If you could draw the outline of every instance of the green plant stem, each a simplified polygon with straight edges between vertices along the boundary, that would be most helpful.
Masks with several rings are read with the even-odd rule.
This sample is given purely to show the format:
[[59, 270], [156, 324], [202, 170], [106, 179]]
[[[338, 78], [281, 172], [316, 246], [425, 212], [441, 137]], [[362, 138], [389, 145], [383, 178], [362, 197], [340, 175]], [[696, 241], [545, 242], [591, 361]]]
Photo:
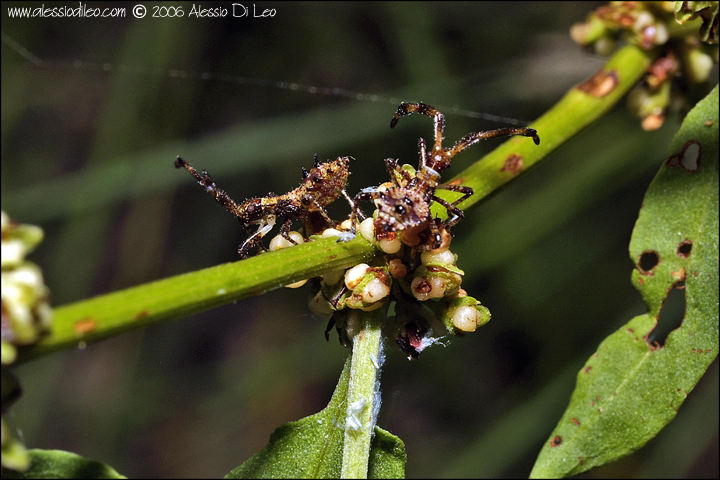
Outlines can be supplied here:
[[[218, 266], [158, 281], [59, 307], [54, 310], [53, 332], [35, 345], [20, 349], [18, 363], [53, 351], [72, 348], [83, 342], [96, 341], [126, 331], [233, 302], [246, 297], [266, 292], [295, 281], [316, 276], [370, 260], [378, 252], [368, 242], [359, 236], [351, 242], [338, 243], [333, 239], [320, 240], [233, 263]], [[461, 204], [461, 208], [469, 207], [537, 164], [550, 153], [614, 106], [640, 78], [658, 53], [629, 45], [619, 50], [600, 71], [612, 74], [618, 81], [606, 95], [596, 96], [579, 88], [582, 84], [573, 88], [551, 109], [532, 125], [542, 138], [538, 147], [529, 138], [513, 137], [450, 181], [472, 187], [476, 193]], [[436, 203], [432, 206], [434, 214], [444, 218], [448, 213]], [[450, 200], [458, 193], [438, 190], [438, 195]]]
[[376, 420], [375, 416], [379, 407], [379, 371], [383, 360], [381, 326], [386, 315], [386, 307], [372, 312], [362, 312], [362, 329], [354, 338], [348, 392], [341, 478], [367, 478], [370, 444]]
[[[649, 66], [658, 55], [658, 51], [647, 51], [633, 45], [627, 45], [615, 53], [593, 78], [600, 78], [605, 75], [609, 74], [608, 82], [616, 82], [614, 88], [602, 96], [594, 95], [602, 89], [588, 92], [584, 87], [589, 87], [588, 81], [580, 83], [567, 92], [560, 101], [531, 125], [537, 131], [541, 141], [538, 147], [527, 137], [513, 137], [446, 183], [455, 183], [473, 188], [475, 194], [459, 205], [461, 209], [470, 207], [546, 158], [549, 154], [611, 109], [641, 78]], [[459, 193], [439, 190], [435, 194], [447, 200], [459, 199]], [[432, 207], [434, 213], [446, 219], [447, 211], [436, 203]]]
[[169, 319], [177, 318], [273, 290], [287, 284], [334, 270], [345, 268], [371, 259], [376, 249], [359, 234], [355, 240], [337, 243], [337, 238], [322, 239], [243, 260], [172, 277], [80, 301], [54, 309], [52, 333], [36, 344], [19, 350], [18, 363], [55, 351], [72, 348]]

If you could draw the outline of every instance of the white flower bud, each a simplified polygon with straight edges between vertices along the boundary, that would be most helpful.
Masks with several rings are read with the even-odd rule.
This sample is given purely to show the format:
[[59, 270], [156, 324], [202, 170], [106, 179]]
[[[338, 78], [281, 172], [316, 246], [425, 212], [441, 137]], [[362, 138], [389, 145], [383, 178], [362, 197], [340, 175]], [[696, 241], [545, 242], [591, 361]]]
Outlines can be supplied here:
[[[270, 241], [269, 248], [270, 251], [275, 251], [280, 249], [290, 247], [295, 245], [280, 234], [278, 234]], [[304, 239], [300, 233], [296, 231], [290, 231], [288, 236], [294, 240], [298, 244], [304, 243]]]
[[322, 291], [318, 291], [308, 302], [308, 306], [311, 311], [316, 314], [321, 316], [325, 316], [333, 313], [334, 311], [331, 307], [328, 301], [324, 296]]
[[402, 247], [402, 243], [398, 234], [394, 232], [394, 234], [378, 240], [378, 245], [381, 250], [386, 253], [391, 254], [397, 253]]
[[321, 233], [321, 237], [325, 238], [330, 237], [338, 236], [342, 235], [342, 232], [334, 228], [327, 228]]
[[285, 288], [289, 288], [293, 289], [302, 287], [303, 286], [307, 283], [308, 279], [304, 279], [284, 286]]
[[362, 221], [359, 226], [358, 230], [363, 237], [369, 241], [374, 244], [375, 242], [375, 235], [373, 221], [373, 217], [369, 217]]
[[423, 265], [434, 264], [446, 265], [449, 264], [454, 264], [455, 260], [454, 254], [448, 250], [442, 251], [444, 252], [425, 251], [421, 254], [421, 262]]
[[379, 278], [374, 278], [365, 285], [360, 294], [362, 301], [366, 303], [372, 303], [377, 302], [390, 294], [390, 286], [385, 283]]
[[347, 287], [352, 290], [359, 285], [368, 269], [370, 268], [368, 264], [362, 263], [348, 269], [345, 273], [345, 283]]
[[411, 289], [414, 297], [420, 301], [425, 301], [434, 298], [440, 298], [444, 296], [446, 289], [445, 281], [441, 278], [434, 276], [428, 278], [420, 276], [414, 278], [411, 284]]
[[478, 310], [472, 306], [465, 305], [456, 308], [452, 314], [452, 321], [454, 326], [459, 330], [465, 332], [472, 332], [476, 330], [478, 322], [482, 319]]

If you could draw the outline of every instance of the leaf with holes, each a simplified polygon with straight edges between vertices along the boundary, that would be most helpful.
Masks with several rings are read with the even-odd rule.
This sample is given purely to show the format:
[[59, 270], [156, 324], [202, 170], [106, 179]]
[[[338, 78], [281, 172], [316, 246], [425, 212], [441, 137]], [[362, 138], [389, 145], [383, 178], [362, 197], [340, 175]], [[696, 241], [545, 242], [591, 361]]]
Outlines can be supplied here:
[[[559, 477], [573, 475], [613, 461], [640, 448], [674, 418], [681, 404], [717, 355], [719, 346], [718, 332], [718, 86], [689, 113], [671, 144], [670, 153], [648, 190], [630, 242], [630, 254], [636, 267], [632, 273], [632, 281], [643, 297], [649, 313], [635, 317], [603, 341], [578, 374], [576, 388], [566, 411], [541, 451], [531, 474], [533, 478]], [[678, 327], [668, 334], [663, 345], [656, 328], [665, 299], [674, 288], [685, 293], [685, 315]]]
[[[278, 427], [271, 436], [269, 444], [261, 451], [230, 472], [225, 478], [340, 478], [343, 456], [343, 446], [348, 388], [350, 377], [350, 359], [348, 359], [335, 391], [328, 406], [317, 414]], [[404, 478], [406, 458], [404, 443], [399, 438], [376, 426], [369, 453], [368, 478]]]

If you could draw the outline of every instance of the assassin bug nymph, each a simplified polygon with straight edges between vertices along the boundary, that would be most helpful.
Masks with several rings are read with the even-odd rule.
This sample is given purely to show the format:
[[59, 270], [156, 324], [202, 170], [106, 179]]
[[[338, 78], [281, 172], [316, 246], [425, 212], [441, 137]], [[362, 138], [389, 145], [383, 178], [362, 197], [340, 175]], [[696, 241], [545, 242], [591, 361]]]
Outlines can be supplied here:
[[[529, 128], [505, 128], [468, 134], [450, 148], [443, 148], [442, 144], [444, 133], [445, 118], [443, 114], [431, 106], [421, 103], [401, 103], [391, 121], [390, 127], [394, 128], [400, 117], [414, 113], [418, 113], [434, 118], [434, 144], [428, 152], [424, 138], [419, 138], [419, 165], [414, 175], [400, 166], [395, 159], [389, 158], [384, 161], [391, 178], [391, 184], [387, 188], [375, 187], [365, 189], [356, 195], [352, 218], [354, 224], [360, 212], [356, 202], [373, 200], [378, 208], [378, 215], [374, 223], [377, 234], [381, 235], [408, 229], [423, 231], [429, 228], [429, 236], [423, 247], [429, 249], [438, 248], [441, 242], [442, 223], [434, 221], [430, 212], [430, 205], [435, 201], [445, 207], [451, 216], [444, 224], [444, 228], [449, 228], [461, 220], [465, 214], [456, 206], [474, 193], [472, 188], [459, 185], [440, 185], [440, 174], [450, 166], [453, 157], [468, 147], [484, 139], [509, 136], [524, 136], [531, 137], [537, 146], [540, 140], [536, 130]], [[460, 198], [451, 203], [434, 195], [437, 188], [463, 193]]]
[[308, 171], [302, 168], [303, 178], [300, 186], [283, 195], [277, 195], [270, 193], [263, 197], [250, 198], [239, 204], [230, 198], [224, 191], [217, 187], [209, 174], [205, 170], [200, 174], [188, 163], [178, 156], [175, 164], [176, 168], [184, 167], [217, 201], [231, 213], [236, 216], [250, 235], [237, 250], [242, 259], [249, 257], [251, 249], [258, 244], [264, 251], [262, 239], [274, 226], [278, 219], [282, 222], [280, 234], [292, 243], [297, 244], [289, 235], [292, 218], [299, 218], [304, 221], [306, 229], [305, 235], [310, 236], [336, 224], [328, 215], [325, 208], [342, 195], [353, 205], [345, 190], [349, 174], [349, 157], [339, 157], [333, 161], [321, 163], [315, 154], [315, 165]]

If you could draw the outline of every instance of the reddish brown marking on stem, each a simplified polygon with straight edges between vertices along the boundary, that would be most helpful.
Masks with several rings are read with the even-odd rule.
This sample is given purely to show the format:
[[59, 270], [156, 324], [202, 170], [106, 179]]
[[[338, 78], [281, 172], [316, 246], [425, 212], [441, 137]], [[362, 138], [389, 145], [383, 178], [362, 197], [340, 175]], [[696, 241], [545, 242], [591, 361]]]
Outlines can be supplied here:
[[714, 124], [713, 120], [708, 120], [703, 124], [706, 126], [710, 127]]
[[593, 366], [587, 366], [583, 371], [584, 374], [590, 374], [588, 373], [592, 370]]
[[619, 82], [617, 72], [614, 70], [607, 72], [600, 70], [595, 75], [578, 86], [577, 89], [594, 97], [601, 98], [609, 94], [618, 86]]
[[142, 311], [137, 313], [134, 317], [135, 320], [138, 320], [146, 317], [149, 315], [149, 311], [148, 310], [144, 310]]
[[74, 330], [77, 336], [82, 336], [92, 332], [96, 329], [98, 325], [96, 320], [90, 317], [86, 317], [75, 322], [74, 325]]
[[517, 174], [521, 172], [524, 167], [522, 157], [518, 156], [519, 155], [511, 154], [506, 160], [503, 165], [501, 169], [502, 172], [509, 172], [513, 174]]
[[554, 448], [560, 446], [562, 443], [562, 437], [558, 435], [558, 436], [553, 437], [550, 442], [550, 446]]

